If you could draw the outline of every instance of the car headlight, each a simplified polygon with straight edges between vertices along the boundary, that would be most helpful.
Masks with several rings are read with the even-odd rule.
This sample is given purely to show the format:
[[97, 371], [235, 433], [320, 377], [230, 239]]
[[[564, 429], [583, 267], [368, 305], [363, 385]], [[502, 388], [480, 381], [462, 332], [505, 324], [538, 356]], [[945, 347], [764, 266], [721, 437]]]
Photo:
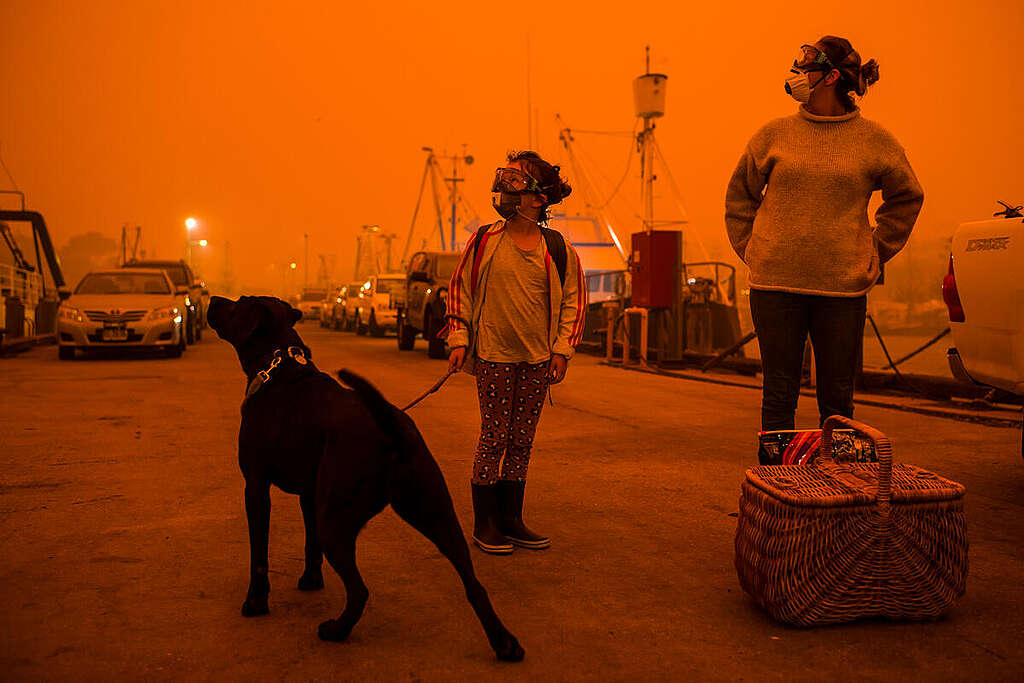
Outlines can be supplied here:
[[176, 322], [181, 320], [180, 319], [178, 308], [174, 306], [168, 306], [153, 310], [146, 319], [150, 321], [156, 321], [175, 318]]
[[84, 320], [80, 310], [69, 306], [61, 306], [58, 311], [58, 315], [62, 319], [74, 322], [81, 322]]

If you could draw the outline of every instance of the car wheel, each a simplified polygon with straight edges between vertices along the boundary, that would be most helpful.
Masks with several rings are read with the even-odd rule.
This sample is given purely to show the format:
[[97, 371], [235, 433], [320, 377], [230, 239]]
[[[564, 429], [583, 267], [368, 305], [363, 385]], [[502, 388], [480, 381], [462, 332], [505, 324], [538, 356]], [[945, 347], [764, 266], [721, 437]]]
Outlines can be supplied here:
[[428, 357], [434, 359], [442, 359], [447, 358], [445, 351], [445, 341], [436, 337], [435, 327], [437, 326], [435, 322], [432, 318], [431, 311], [427, 309], [424, 315], [424, 322], [425, 326], [424, 335], [428, 342]]
[[195, 342], [201, 341], [202, 335], [202, 327], [200, 319], [197, 316], [195, 328], [193, 336]]
[[58, 358], [61, 360], [72, 360], [75, 358], [75, 354], [76, 348], [72, 346], [59, 346], [58, 353]]
[[190, 345], [195, 343], [196, 339], [195, 336], [194, 323], [191, 315], [187, 319], [185, 327], [186, 333], [186, 344]]
[[179, 344], [178, 344], [164, 348], [165, 355], [170, 358], [180, 358], [183, 354], [183, 347]]
[[383, 328], [379, 327], [376, 320], [375, 315], [375, 311], [371, 310], [368, 328], [370, 335], [374, 337], [383, 337], [385, 333]]
[[405, 316], [401, 314], [398, 318], [397, 329], [398, 350], [411, 350], [414, 348], [416, 331], [405, 322]]
[[368, 328], [362, 322], [361, 312], [357, 312], [355, 318], [355, 330], [357, 335], [364, 336], [368, 333]]

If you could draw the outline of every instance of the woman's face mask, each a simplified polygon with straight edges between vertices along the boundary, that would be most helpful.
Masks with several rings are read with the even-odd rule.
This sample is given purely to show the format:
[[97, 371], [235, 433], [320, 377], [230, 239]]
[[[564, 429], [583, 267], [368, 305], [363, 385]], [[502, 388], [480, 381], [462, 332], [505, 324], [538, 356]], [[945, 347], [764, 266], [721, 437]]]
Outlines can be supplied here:
[[812, 72], [808, 73], [797, 69], [791, 69], [789, 76], [785, 80], [785, 91], [800, 103], [807, 103], [810, 98], [811, 91], [826, 79], [827, 73], [821, 73], [812, 86], [809, 82]]

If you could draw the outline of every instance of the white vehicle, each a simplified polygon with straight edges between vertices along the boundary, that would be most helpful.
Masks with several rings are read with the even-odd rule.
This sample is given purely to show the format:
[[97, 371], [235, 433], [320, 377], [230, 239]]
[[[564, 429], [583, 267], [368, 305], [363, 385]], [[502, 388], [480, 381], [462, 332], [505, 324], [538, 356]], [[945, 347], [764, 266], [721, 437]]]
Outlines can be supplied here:
[[184, 286], [177, 288], [163, 269], [133, 269], [90, 272], [80, 282], [71, 296], [61, 303], [58, 313], [58, 332], [59, 358], [66, 360], [74, 358], [76, 350], [142, 347], [164, 350], [169, 356], [180, 357], [186, 346], [186, 335], [180, 301], [189, 292]]
[[320, 311], [324, 300], [327, 294], [327, 290], [318, 288], [305, 288], [295, 307], [303, 313], [302, 322], [315, 320], [319, 321], [321, 316]]
[[954, 232], [948, 273], [943, 280], [943, 297], [948, 309], [954, 347], [949, 349], [947, 355], [953, 375], [961, 380], [993, 387], [1018, 395], [1024, 395], [1024, 279], [1024, 217], [1009, 210], [1010, 216], [998, 219], [963, 223]]
[[396, 331], [398, 310], [404, 303], [407, 276], [403, 273], [372, 275], [362, 286], [359, 293], [356, 315], [356, 334], [364, 335], [368, 332], [374, 336], [382, 336], [388, 331]]

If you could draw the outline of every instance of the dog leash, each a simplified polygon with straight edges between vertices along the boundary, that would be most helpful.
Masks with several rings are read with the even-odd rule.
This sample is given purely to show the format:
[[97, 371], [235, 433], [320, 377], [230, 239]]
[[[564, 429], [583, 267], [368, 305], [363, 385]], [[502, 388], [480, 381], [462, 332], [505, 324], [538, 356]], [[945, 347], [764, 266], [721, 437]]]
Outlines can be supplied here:
[[449, 371], [429, 389], [409, 404], [402, 409], [404, 413], [415, 406], [429, 395], [434, 393], [439, 390], [450, 377], [459, 371], [454, 369]]

